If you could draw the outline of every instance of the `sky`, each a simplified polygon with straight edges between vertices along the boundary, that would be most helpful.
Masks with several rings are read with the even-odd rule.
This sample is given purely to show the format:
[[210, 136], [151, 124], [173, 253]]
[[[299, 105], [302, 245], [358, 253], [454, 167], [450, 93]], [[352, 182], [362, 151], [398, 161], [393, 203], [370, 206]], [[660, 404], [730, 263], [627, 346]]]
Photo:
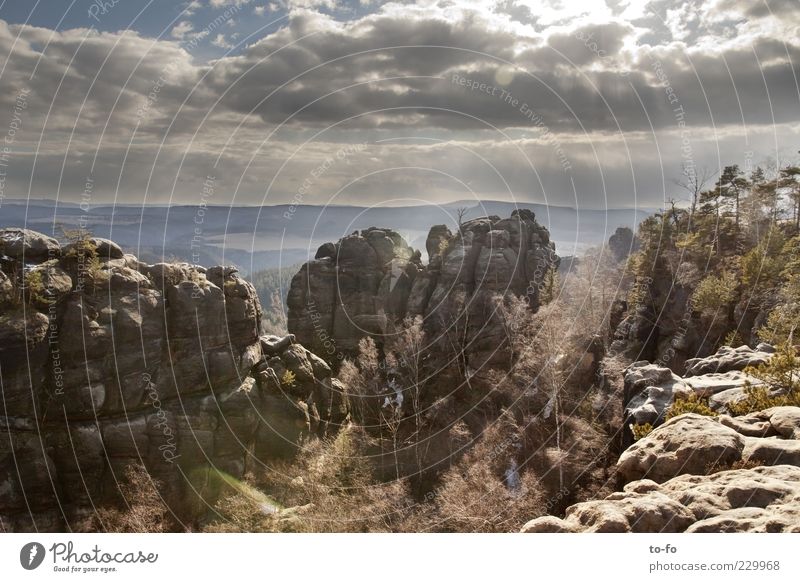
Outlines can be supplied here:
[[86, 204], [305, 204], [400, 205], [486, 199], [537, 202], [585, 208], [658, 207], [686, 195], [676, 183], [685, 174], [715, 173], [724, 165], [773, 168], [796, 160], [800, 149], [800, 0], [591, 0], [425, 0], [421, 1], [257, 0], [37, 0], [0, 2], [0, 199], [43, 198]]

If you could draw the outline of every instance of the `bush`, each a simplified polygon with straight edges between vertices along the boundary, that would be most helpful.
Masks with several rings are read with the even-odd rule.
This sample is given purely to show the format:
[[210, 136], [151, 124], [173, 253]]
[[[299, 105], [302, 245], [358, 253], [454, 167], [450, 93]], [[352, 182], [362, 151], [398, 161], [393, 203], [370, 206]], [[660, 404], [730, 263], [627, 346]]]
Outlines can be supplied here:
[[764, 386], [754, 386], [750, 385], [745, 387], [745, 398], [736, 402], [728, 404], [727, 407], [732, 416], [740, 416], [760, 411], [779, 406], [800, 406], [800, 392], [795, 390], [787, 394], [772, 394], [768, 388]]
[[780, 285], [781, 272], [785, 266], [786, 258], [782, 252], [786, 241], [784, 236], [780, 229], [773, 225], [768, 231], [756, 247], [745, 254], [742, 259], [742, 281], [750, 293], [774, 288]]
[[285, 387], [290, 389], [294, 387], [296, 383], [296, 375], [290, 370], [286, 370], [281, 378], [281, 384]]
[[781, 391], [787, 394], [800, 391], [800, 358], [797, 353], [797, 348], [788, 342], [778, 346], [776, 352], [767, 363], [754, 367], [745, 368], [745, 372], [761, 381], [771, 389]]
[[718, 416], [718, 413], [710, 408], [708, 402], [708, 398], [703, 397], [693, 392], [687, 396], [678, 398], [673, 403], [666, 412], [665, 417], [665, 421], [687, 413], [693, 413], [711, 417]]
[[28, 303], [48, 303], [51, 301], [46, 296], [46, 291], [43, 276], [41, 270], [37, 269], [27, 271], [24, 276], [24, 295]]
[[733, 347], [737, 347], [745, 344], [744, 340], [738, 330], [731, 330], [725, 337], [723, 344], [724, 346]]
[[786, 343], [791, 343], [796, 336], [796, 332], [800, 329], [800, 274], [793, 273], [789, 275], [778, 295], [779, 304], [770, 312], [765, 326], [758, 330], [758, 334], [761, 339], [774, 345]]
[[753, 469], [765, 465], [762, 461], [746, 459], [741, 459], [729, 465], [716, 461], [710, 464], [706, 467], [705, 472], [708, 475], [723, 471], [745, 469]]
[[220, 517], [203, 529], [210, 532], [366, 532], [414, 530], [423, 526], [403, 521], [418, 504], [410, 498], [407, 483], [401, 480], [390, 483], [380, 483], [374, 479], [368, 459], [369, 439], [363, 431], [350, 427], [341, 431], [335, 438], [304, 443], [298, 457], [290, 462], [274, 462], [260, 480], [235, 488], [217, 502], [215, 509]]
[[732, 272], [723, 272], [720, 276], [710, 275], [702, 280], [698, 285], [693, 294], [691, 300], [693, 308], [705, 315], [714, 316], [720, 309], [725, 309], [736, 299], [737, 283], [736, 278]]
[[768, 362], [757, 367], [749, 367], [745, 369], [745, 373], [761, 381], [764, 385], [753, 385], [748, 383], [745, 387], [745, 399], [729, 404], [728, 408], [732, 415], [739, 416], [777, 406], [800, 406], [800, 359], [796, 352], [796, 348], [788, 343], [783, 343]]
[[78, 271], [78, 288], [83, 288], [82, 280], [84, 276], [88, 276], [91, 284], [103, 282], [108, 280], [108, 273], [102, 269], [103, 265], [97, 250], [97, 244], [92, 240], [91, 233], [83, 229], [67, 230], [63, 230], [64, 236], [71, 245], [62, 257], [73, 262]]
[[649, 423], [643, 424], [634, 424], [630, 425], [633, 435], [635, 442], [649, 435], [655, 428]]

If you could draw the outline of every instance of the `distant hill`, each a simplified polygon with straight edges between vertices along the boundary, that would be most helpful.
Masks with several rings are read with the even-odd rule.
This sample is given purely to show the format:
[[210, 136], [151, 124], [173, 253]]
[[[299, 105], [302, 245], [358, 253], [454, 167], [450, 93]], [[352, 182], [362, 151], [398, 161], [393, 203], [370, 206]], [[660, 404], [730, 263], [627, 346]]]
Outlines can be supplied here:
[[6, 199], [0, 209], [0, 227], [22, 226], [59, 236], [62, 228], [77, 228], [82, 218], [95, 236], [111, 238], [145, 261], [152, 262], [173, 258], [201, 264], [235, 264], [245, 273], [303, 262], [324, 242], [337, 240], [346, 234], [372, 226], [385, 226], [401, 232], [413, 247], [420, 249], [425, 257], [425, 237], [433, 224], [446, 224], [452, 228], [457, 224], [457, 208], [467, 208], [464, 219], [493, 214], [507, 217], [516, 208], [530, 209], [536, 214], [538, 221], [549, 229], [560, 255], [578, 255], [588, 247], [602, 243], [620, 226], [635, 228], [644, 219], [653, 213], [653, 209], [584, 209], [538, 204], [518, 204], [496, 201], [450, 203], [443, 205], [392, 207], [328, 206], [309, 205], [241, 206], [139, 206], [123, 205], [90, 207], [87, 212], [73, 204], [62, 204], [40, 199], [30, 202]]

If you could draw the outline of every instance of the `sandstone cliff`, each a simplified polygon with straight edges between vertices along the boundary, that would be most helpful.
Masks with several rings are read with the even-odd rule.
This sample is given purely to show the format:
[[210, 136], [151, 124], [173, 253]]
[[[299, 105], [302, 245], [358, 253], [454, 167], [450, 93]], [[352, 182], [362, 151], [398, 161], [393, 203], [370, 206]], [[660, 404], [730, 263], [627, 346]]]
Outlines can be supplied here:
[[466, 354], [472, 369], [501, 360], [504, 335], [494, 301], [509, 294], [527, 298], [533, 309], [537, 308], [548, 277], [559, 261], [547, 229], [538, 224], [530, 210], [518, 210], [506, 219], [493, 216], [467, 221], [453, 234], [444, 224], [431, 227], [426, 243], [429, 264], [423, 265], [420, 252], [414, 251], [398, 233], [390, 230], [372, 228], [346, 236], [337, 242], [322, 244], [313, 260], [306, 263], [292, 281], [288, 297], [289, 329], [300, 342], [330, 361], [352, 354], [363, 337], [371, 336], [379, 343], [394, 333], [405, 317], [423, 316], [433, 346], [456, 345]]
[[204, 268], [185, 264], [144, 264], [108, 240], [84, 238], [62, 247], [56, 239], [28, 230], [0, 230], [0, 377], [3, 399], [0, 447], [0, 530], [65, 530], [93, 512], [97, 506], [114, 498], [125, 466], [141, 462], [163, 485], [169, 507], [179, 519], [190, 519], [204, 511], [224, 479], [240, 477], [267, 458], [291, 455], [301, 434], [328, 431], [328, 423], [339, 424], [347, 415], [342, 386], [332, 379], [327, 364], [288, 338], [259, 337], [261, 310], [254, 288], [229, 267]]

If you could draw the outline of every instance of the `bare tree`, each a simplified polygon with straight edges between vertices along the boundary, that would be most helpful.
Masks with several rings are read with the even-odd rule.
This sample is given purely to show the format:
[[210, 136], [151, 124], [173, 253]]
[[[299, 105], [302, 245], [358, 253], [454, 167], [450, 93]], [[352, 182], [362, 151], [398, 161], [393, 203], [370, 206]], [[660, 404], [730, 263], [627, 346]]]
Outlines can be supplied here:
[[464, 220], [464, 216], [465, 217], [469, 210], [467, 207], [457, 207], [456, 210], [458, 228], [459, 234], [461, 231]]
[[674, 183], [689, 194], [690, 202], [689, 229], [691, 228], [693, 219], [696, 211], [701, 192], [704, 190], [707, 184], [716, 174], [716, 172], [711, 172], [707, 167], [703, 167], [699, 174], [694, 167], [684, 166], [682, 173], [684, 179], [677, 179], [672, 182]]

